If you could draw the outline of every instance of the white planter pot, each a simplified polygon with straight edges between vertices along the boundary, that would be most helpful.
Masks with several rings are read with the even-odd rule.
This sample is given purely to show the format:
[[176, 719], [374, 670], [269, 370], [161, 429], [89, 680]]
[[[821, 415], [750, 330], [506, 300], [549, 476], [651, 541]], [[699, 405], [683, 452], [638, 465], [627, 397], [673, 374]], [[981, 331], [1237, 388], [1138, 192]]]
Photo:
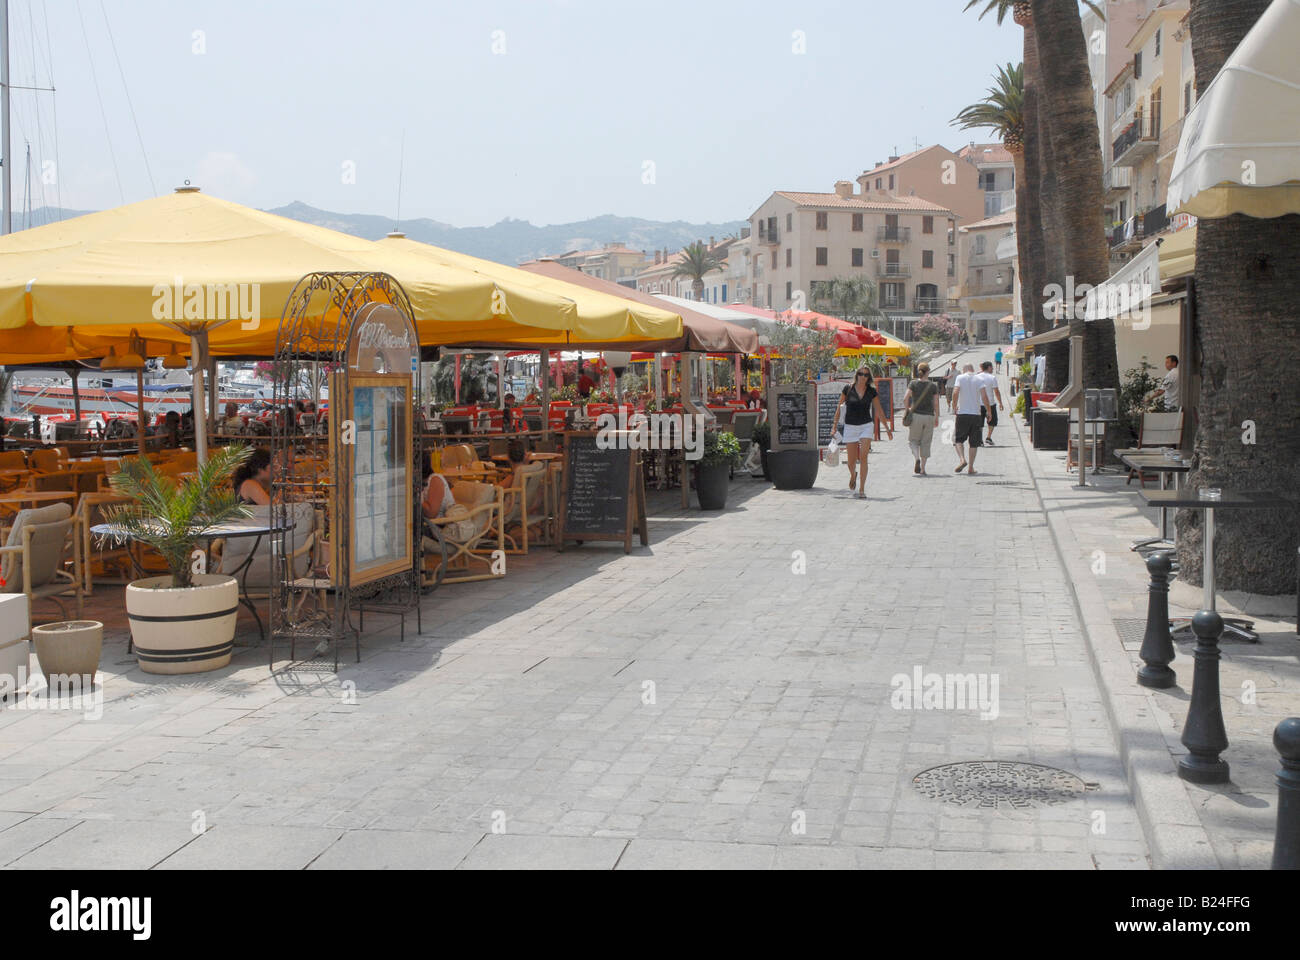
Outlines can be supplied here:
[[24, 686], [27, 680], [30, 652], [28, 641], [29, 619], [29, 609], [27, 596], [20, 594], [0, 594], [0, 703], [12, 701], [18, 692], [20, 681]]
[[171, 675], [205, 672], [227, 666], [231, 658], [239, 600], [238, 584], [234, 577], [209, 574], [195, 576], [191, 588], [172, 589], [170, 575], [131, 582], [126, 589], [126, 604], [135, 653], [141, 669], [148, 673]]
[[102, 650], [103, 624], [95, 621], [72, 621], [32, 627], [32, 640], [39, 664], [49, 686], [56, 689], [63, 682], [54, 678], [77, 677], [79, 682], [92, 686], [98, 669]]

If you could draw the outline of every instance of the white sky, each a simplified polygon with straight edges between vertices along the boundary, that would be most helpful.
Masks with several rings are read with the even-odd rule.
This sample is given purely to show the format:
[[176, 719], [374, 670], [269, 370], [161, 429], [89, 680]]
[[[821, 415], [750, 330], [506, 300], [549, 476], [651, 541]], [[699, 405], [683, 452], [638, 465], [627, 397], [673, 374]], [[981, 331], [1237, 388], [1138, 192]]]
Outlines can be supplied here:
[[[14, 198], [18, 214], [24, 205], [27, 140], [33, 150], [33, 206], [101, 209], [153, 195], [145, 157], [159, 193], [190, 179], [208, 192], [263, 209], [297, 201], [344, 213], [396, 214], [401, 138], [406, 137], [402, 217], [428, 217], [459, 226], [488, 225], [508, 216], [547, 225], [605, 214], [698, 222], [744, 219], [775, 189], [824, 190], [918, 141], [956, 147], [972, 137], [947, 125], [960, 108], [982, 97], [997, 64], [1021, 60], [1021, 30], [963, 13], [964, 0], [667, 0], [651, 4], [620, 0], [369, 0], [363, 3], [332, 0], [10, 0], [13, 85], [48, 85], [52, 72], [58, 95], [14, 91]], [[103, 17], [106, 10], [143, 140], [142, 151]], [[40, 180], [55, 156], [55, 105], [58, 119], [57, 188]], [[355, 163], [356, 183], [343, 183], [344, 163]], [[654, 162], [654, 184], [643, 183], [646, 161]], [[206, 53], [195, 53], [195, 31], [203, 31]], [[805, 38], [806, 53], [795, 54], [796, 30]]]

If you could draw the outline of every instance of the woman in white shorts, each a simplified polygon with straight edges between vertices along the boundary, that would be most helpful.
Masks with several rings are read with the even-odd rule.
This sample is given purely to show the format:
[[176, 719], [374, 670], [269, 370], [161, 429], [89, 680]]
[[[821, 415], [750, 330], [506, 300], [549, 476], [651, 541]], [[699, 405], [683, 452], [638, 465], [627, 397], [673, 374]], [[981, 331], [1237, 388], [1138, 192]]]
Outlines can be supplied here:
[[865, 499], [865, 487], [868, 471], [868, 460], [877, 416], [884, 423], [892, 441], [894, 432], [885, 418], [870, 371], [864, 368], [857, 371], [854, 383], [844, 388], [836, 414], [836, 424], [843, 418], [842, 433], [844, 444], [847, 449], [850, 474], [850, 490], [857, 486], [857, 499]]

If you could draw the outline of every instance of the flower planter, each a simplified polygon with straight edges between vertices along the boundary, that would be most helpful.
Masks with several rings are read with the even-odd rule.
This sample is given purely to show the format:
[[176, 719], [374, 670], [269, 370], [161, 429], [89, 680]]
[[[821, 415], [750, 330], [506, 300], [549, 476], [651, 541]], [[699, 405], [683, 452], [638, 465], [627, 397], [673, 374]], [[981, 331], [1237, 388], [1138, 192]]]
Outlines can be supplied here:
[[126, 604], [136, 656], [141, 669], [147, 673], [171, 675], [205, 672], [227, 666], [231, 658], [239, 599], [238, 584], [234, 577], [209, 574], [194, 576], [194, 587], [172, 589], [170, 575], [134, 581], [126, 588]]
[[769, 458], [770, 451], [767, 448], [760, 451], [760, 458], [762, 469], [763, 479], [770, 482], [773, 479], [770, 471]]
[[93, 685], [101, 657], [103, 634], [103, 623], [83, 620], [37, 626], [32, 629], [32, 638], [39, 665], [51, 689], [61, 686], [63, 678], [83, 678], [79, 681]]
[[794, 490], [811, 489], [814, 485], [819, 467], [819, 455], [817, 450], [803, 450], [769, 451], [768, 462], [772, 479], [777, 489], [784, 490]]
[[709, 466], [698, 466], [696, 472], [696, 490], [700, 509], [708, 511], [725, 509], [730, 482], [730, 466], [726, 464]]

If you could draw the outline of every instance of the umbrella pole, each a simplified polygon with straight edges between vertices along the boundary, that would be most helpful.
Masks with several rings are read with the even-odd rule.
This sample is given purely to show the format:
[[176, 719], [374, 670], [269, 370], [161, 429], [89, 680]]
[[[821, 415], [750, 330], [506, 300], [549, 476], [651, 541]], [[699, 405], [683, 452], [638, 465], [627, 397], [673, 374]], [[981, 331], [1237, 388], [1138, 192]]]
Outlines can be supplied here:
[[137, 431], [138, 449], [140, 456], [145, 456], [147, 452], [145, 411], [143, 393], [143, 368], [137, 370], [137, 407], [138, 427]]
[[543, 441], [548, 440], [550, 431], [549, 423], [550, 385], [549, 371], [550, 351], [543, 348], [540, 352], [540, 371]]
[[207, 421], [204, 402], [205, 390], [204, 382], [206, 362], [205, 335], [200, 333], [191, 336], [193, 381], [192, 394], [192, 410], [195, 434], [195, 450], [199, 465], [207, 461]]
[[460, 406], [461, 386], [461, 354], [457, 353], [455, 357], [454, 366], [454, 401], [456, 406]]
[[734, 376], [738, 400], [743, 399], [744, 393], [744, 385], [742, 381], [742, 366], [740, 354], [734, 355]]
[[81, 417], [81, 404], [78, 379], [80, 370], [72, 369], [71, 376], [72, 393], [74, 408], [74, 420], [80, 423]]

